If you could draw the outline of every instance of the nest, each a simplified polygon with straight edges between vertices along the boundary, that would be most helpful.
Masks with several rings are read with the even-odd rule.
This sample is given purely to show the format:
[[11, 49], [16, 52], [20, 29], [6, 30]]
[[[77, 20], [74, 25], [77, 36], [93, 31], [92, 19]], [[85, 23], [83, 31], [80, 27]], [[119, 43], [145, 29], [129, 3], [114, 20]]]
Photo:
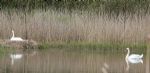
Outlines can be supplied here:
[[0, 45], [12, 48], [21, 49], [37, 49], [38, 47], [38, 45], [36, 41], [32, 40], [18, 41], [2, 40], [0, 40]]

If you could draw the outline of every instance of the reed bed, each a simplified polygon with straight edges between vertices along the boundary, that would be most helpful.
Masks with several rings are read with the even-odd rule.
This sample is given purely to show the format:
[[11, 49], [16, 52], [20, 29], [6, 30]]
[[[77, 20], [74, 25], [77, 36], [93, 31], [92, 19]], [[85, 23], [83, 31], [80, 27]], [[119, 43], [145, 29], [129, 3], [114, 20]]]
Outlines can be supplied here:
[[142, 43], [146, 41], [146, 38], [149, 33], [150, 29], [149, 30], [150, 24], [149, 26], [150, 20], [149, 22], [150, 17], [148, 14], [139, 16], [138, 14], [130, 15], [129, 13], [128, 15], [120, 14], [117, 16], [112, 16], [112, 17], [106, 14], [100, 15], [102, 14], [96, 14], [84, 11], [77, 11], [75, 10], [71, 13], [66, 11], [62, 11], [48, 10], [45, 11], [41, 10], [35, 10], [31, 12], [26, 12], [14, 10], [8, 11], [1, 10], [3, 11], [0, 11], [0, 39], [8, 39], [12, 36], [11, 32], [12, 28], [15, 32], [15, 35], [21, 37], [25, 39], [31, 39], [42, 42], [57, 42], [55, 41], [62, 42], [76, 41], [95, 42], [117, 42], [122, 43], [120, 42], [131, 43]]

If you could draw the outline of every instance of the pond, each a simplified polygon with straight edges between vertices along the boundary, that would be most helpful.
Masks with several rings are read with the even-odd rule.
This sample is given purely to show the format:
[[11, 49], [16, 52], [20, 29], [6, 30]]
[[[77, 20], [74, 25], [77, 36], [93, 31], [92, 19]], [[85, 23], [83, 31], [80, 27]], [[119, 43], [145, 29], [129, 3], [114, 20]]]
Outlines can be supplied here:
[[[78, 49], [74, 48], [75, 49], [65, 48], [49, 48], [51, 49], [43, 50], [26, 50], [28, 51], [17, 50], [4, 54], [0, 59], [0, 73], [149, 73], [150, 60], [149, 59], [149, 49], [130, 49], [130, 53], [141, 54], [143, 54], [143, 59], [142, 57], [143, 64], [142, 62], [131, 64], [133, 63], [128, 62], [128, 64], [125, 58], [127, 54], [127, 50], [125, 49], [85, 49], [87, 48], [80, 49], [82, 48]], [[12, 54], [13, 58], [11, 56]]]

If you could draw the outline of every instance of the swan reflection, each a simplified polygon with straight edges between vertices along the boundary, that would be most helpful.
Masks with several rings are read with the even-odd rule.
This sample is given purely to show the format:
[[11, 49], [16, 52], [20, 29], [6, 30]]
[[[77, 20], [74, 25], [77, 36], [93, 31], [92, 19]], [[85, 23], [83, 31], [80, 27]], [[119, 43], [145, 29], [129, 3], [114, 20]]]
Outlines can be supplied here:
[[102, 73], [108, 73], [109, 65], [106, 63], [104, 63], [104, 65], [101, 70], [102, 70]]
[[21, 59], [23, 56], [23, 54], [10, 54], [11, 61], [11, 65], [14, 65], [14, 61]]

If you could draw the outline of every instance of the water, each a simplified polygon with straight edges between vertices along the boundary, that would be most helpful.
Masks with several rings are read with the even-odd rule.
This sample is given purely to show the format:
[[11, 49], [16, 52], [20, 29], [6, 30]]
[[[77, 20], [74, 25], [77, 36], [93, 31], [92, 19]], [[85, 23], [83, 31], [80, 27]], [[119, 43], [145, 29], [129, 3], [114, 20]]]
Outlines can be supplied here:
[[[10, 52], [1, 57], [0, 62], [0, 73], [150, 73], [149, 71], [149, 67], [150, 63], [149, 56], [146, 54], [150, 53], [150, 52], [146, 52], [150, 49], [142, 49], [144, 50], [138, 49], [131, 49], [131, 53], [136, 53], [140, 54], [142, 53], [144, 54], [143, 63], [133, 64], [129, 63], [129, 68], [127, 71], [127, 64], [125, 60], [125, 57], [127, 53], [127, 50], [125, 49], [117, 49], [116, 51], [111, 49], [89, 49], [73, 49], [75, 50], [69, 49], [52, 48], [48, 50], [31, 50], [25, 51], [19, 50]], [[14, 60], [14, 64], [11, 64], [11, 60], [10, 55], [11, 54], [14, 53], [22, 53], [23, 55], [23, 57], [19, 59]]]

